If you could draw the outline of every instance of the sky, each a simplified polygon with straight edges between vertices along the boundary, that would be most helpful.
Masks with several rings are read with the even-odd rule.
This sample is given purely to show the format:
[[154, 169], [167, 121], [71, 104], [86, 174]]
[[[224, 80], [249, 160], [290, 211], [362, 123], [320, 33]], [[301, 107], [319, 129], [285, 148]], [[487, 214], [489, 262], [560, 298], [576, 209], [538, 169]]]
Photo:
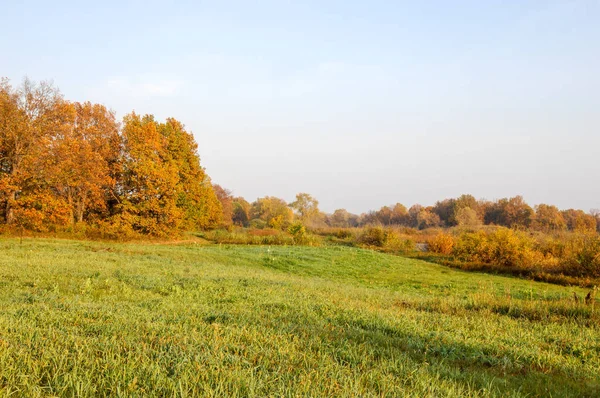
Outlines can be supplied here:
[[297, 192], [308, 192], [318, 199], [322, 210], [330, 212], [340, 207], [358, 213], [395, 203], [432, 205], [435, 201], [467, 193], [490, 200], [522, 194], [529, 204], [550, 203], [563, 208], [600, 209], [600, 1], [422, 1], [339, 0], [175, 1], [0, 1], [0, 73], [17, 85], [25, 78], [54, 81], [68, 100], [99, 102], [114, 110], [119, 118], [132, 111], [179, 119], [196, 137], [202, 164], [214, 181], [251, 201], [270, 194], [292, 201]]

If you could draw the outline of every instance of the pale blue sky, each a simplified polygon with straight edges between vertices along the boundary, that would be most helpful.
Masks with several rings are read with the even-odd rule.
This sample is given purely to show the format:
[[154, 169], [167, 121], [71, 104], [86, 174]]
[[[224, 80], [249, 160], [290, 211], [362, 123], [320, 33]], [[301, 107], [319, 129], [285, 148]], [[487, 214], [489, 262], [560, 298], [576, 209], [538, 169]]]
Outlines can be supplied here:
[[431, 204], [437, 200], [466, 193], [489, 199], [522, 194], [531, 205], [542, 202], [583, 209], [600, 208], [600, 1], [283, 1], [106, 1], [90, 3], [79, 1], [1, 1], [0, 76], [7, 76], [17, 85], [25, 75], [36, 80], [53, 79], [69, 100], [102, 102], [121, 115], [133, 111], [180, 119], [198, 138], [202, 162], [214, 181], [251, 200], [270, 194], [292, 200], [296, 192], [310, 192], [328, 212], [340, 207], [358, 213], [396, 202]]

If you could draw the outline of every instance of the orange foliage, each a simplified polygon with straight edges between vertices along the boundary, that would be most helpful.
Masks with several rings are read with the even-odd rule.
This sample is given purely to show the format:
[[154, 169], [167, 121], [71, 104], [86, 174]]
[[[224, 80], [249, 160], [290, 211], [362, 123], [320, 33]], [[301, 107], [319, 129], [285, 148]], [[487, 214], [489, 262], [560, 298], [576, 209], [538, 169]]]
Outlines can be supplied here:
[[435, 253], [445, 254], [446, 255], [451, 254], [454, 246], [454, 239], [451, 235], [444, 233], [440, 233], [428, 242], [428, 246], [429, 250]]
[[0, 211], [6, 223], [42, 232], [56, 226], [87, 222], [109, 229], [111, 235], [138, 233], [165, 236], [182, 228], [195, 229], [214, 227], [221, 221], [222, 207], [213, 190], [210, 180], [200, 165], [196, 144], [192, 135], [185, 131], [182, 124], [172, 118], [160, 124], [150, 115], [141, 117], [133, 113], [124, 117], [124, 126], [121, 130], [113, 114], [101, 105], [88, 103], [70, 103], [64, 100], [57, 89], [47, 83], [34, 84], [27, 79], [19, 89], [14, 89], [3, 79], [0, 83]]

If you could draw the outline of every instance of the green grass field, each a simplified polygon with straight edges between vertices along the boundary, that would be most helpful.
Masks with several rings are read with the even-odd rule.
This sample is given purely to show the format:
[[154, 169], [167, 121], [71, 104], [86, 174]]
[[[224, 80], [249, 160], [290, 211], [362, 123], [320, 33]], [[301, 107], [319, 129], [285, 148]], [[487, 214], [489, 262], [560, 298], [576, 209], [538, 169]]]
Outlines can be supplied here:
[[593, 307], [574, 303], [573, 291], [581, 297], [588, 291], [504, 277], [463, 272], [419, 261], [359, 249], [336, 247], [270, 247], [130, 244], [30, 239], [0, 241], [0, 390], [2, 395], [25, 396], [358, 396], [589, 396], [600, 396], [600, 317]]

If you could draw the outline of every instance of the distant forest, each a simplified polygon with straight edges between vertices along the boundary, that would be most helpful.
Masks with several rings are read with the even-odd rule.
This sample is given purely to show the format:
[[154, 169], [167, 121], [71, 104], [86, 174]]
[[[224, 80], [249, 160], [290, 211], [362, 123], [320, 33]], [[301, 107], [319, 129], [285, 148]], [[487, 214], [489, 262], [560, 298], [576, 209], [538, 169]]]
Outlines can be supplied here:
[[432, 206], [414, 205], [408, 209], [399, 203], [360, 215], [352, 214], [341, 208], [329, 215], [320, 211], [317, 200], [307, 193], [299, 193], [293, 203], [271, 196], [259, 198], [252, 203], [211, 182], [200, 162], [197, 143], [182, 123], [172, 118], [160, 122], [151, 115], [128, 114], [119, 122], [114, 113], [101, 104], [71, 102], [63, 98], [59, 90], [50, 83], [26, 80], [14, 88], [7, 79], [1, 79], [0, 87], [0, 216], [5, 228], [18, 228], [41, 232], [73, 228], [92, 228], [109, 236], [123, 236], [137, 234], [165, 237], [183, 231], [193, 231], [237, 226], [285, 230], [295, 223], [301, 223], [308, 228], [336, 227], [341, 228], [359, 227], [368, 225], [401, 226], [419, 229], [438, 227], [494, 225], [547, 232], [562, 231], [590, 232], [600, 230], [600, 211], [562, 210], [550, 204], [540, 204], [532, 208], [519, 196], [492, 201], [478, 200], [471, 195], [439, 201]]

